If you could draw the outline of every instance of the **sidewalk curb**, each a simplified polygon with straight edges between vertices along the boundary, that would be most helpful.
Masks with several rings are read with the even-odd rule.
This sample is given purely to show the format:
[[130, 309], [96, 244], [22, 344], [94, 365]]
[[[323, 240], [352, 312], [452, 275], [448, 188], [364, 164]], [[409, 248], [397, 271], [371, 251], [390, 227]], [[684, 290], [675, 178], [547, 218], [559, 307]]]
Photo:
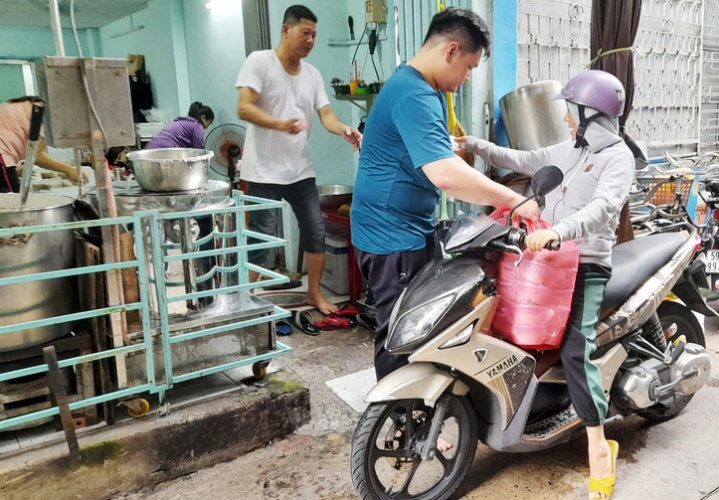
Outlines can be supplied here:
[[310, 392], [288, 375], [280, 372], [269, 377], [265, 385], [252, 392], [235, 393], [183, 409], [156, 421], [150, 417], [79, 434], [82, 462], [76, 466], [71, 465], [66, 443], [57, 442], [0, 456], [0, 497], [6, 500], [47, 498], [52, 500], [71, 499], [105, 499], [185, 475], [218, 463], [231, 460], [260, 447], [277, 438], [285, 437], [310, 420]]

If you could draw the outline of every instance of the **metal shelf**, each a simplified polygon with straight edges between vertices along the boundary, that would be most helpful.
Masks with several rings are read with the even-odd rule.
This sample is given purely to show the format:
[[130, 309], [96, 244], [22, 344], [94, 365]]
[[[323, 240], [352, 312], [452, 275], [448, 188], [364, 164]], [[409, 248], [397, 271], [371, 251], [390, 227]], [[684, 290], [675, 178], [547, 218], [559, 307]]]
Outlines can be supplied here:
[[[354, 46], [358, 44], [358, 40], [347, 40], [333, 39], [329, 39], [325, 42], [329, 46]], [[384, 37], [378, 37], [378, 43], [388, 40], [386, 36]], [[365, 39], [360, 42], [361, 45], [365, 45], [369, 43], [366, 37]]]
[[[350, 95], [344, 94], [339, 95], [335, 95], [334, 98], [340, 101], [346, 101], [350, 102], [362, 110], [364, 110], [368, 116], [373, 104], [377, 94]], [[366, 104], [363, 106], [357, 102], [363, 102]]]

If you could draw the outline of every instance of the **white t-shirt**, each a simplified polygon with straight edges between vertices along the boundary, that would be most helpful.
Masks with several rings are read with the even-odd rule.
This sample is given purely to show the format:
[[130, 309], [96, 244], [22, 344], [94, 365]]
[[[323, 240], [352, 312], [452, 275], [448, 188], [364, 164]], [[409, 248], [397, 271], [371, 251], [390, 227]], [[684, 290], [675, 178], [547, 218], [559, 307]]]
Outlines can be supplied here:
[[[310, 64], [301, 61], [301, 69], [298, 75], [291, 75], [286, 72], [274, 50], [254, 51], [249, 55], [241, 69], [236, 84], [236, 88], [249, 87], [256, 91], [260, 96], [257, 106], [268, 114], [283, 120], [295, 118], [306, 120], [311, 126], [314, 112], [329, 104], [320, 72]], [[249, 124], [242, 160], [241, 179], [252, 182], [278, 184], [289, 184], [315, 176], [308, 154], [309, 128], [295, 135]]]

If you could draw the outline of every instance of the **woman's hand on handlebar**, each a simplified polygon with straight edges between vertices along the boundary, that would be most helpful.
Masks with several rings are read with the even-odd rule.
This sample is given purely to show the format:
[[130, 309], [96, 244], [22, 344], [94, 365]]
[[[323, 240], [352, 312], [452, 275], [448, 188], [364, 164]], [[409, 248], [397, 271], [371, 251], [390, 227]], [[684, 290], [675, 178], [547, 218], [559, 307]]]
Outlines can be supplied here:
[[526, 243], [527, 249], [531, 251], [539, 251], [545, 248], [553, 242], [560, 243], [560, 237], [553, 229], [541, 229], [533, 232], [527, 236]]

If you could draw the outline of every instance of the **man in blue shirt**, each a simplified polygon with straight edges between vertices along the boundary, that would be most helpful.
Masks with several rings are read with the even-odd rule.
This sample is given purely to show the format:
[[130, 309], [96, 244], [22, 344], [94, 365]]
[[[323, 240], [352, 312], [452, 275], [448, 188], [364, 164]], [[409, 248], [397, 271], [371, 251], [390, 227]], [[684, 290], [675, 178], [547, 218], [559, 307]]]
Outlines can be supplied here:
[[[384, 348], [391, 312], [398, 297], [414, 276], [433, 257], [435, 224], [432, 216], [441, 190], [463, 201], [493, 206], [515, 206], [525, 198], [507, 188], [493, 182], [454, 155], [449, 135], [445, 92], [455, 92], [470, 76], [484, 54], [489, 54], [490, 38], [487, 26], [478, 14], [464, 9], [450, 8], [434, 16], [422, 47], [416, 56], [397, 70], [383, 87], [367, 120], [351, 209], [352, 239], [363, 276], [370, 282], [375, 297], [379, 323], [375, 339], [375, 368], [378, 380], [405, 364], [407, 357], [391, 356]], [[529, 201], [517, 210], [519, 216], [535, 219], [540, 216], [537, 204]]]

